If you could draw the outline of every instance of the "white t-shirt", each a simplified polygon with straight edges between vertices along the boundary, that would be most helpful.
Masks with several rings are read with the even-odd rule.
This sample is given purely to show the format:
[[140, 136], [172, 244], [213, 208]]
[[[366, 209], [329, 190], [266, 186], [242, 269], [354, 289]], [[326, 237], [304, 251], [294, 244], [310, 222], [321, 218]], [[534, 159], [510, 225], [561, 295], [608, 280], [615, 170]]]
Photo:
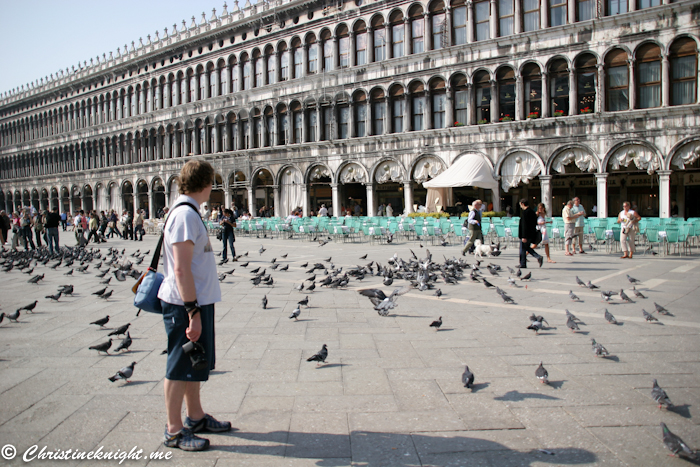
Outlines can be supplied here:
[[624, 210], [619, 213], [618, 218], [621, 222], [622, 227], [627, 228], [629, 228], [632, 224], [635, 219], [636, 221], [635, 213], [636, 212], [630, 209], [626, 215]]
[[[174, 270], [173, 244], [191, 240], [194, 244], [194, 250], [191, 268], [195, 284], [197, 302], [201, 305], [209, 305], [221, 301], [221, 293], [218, 279], [216, 263], [214, 255], [207, 231], [198, 212], [186, 206], [171, 209], [167, 224], [164, 231], [163, 254], [163, 270], [164, 278], [158, 293], [158, 298], [170, 304], [184, 305], [175, 280]], [[197, 207], [196, 200], [186, 195], [179, 195], [173, 206], [187, 201]]]

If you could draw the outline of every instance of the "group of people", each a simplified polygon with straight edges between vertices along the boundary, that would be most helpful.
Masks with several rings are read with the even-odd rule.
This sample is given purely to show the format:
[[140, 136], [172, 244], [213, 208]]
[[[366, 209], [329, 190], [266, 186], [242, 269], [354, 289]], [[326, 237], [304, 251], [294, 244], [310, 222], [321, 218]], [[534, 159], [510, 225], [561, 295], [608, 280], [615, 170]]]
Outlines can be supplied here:
[[[528, 199], [521, 199], [519, 203], [521, 210], [518, 236], [521, 241], [520, 246], [520, 268], [527, 268], [527, 254], [533, 256], [541, 266], [544, 259], [532, 248], [540, 244], [544, 246], [544, 250], [549, 263], [556, 263], [551, 259], [549, 245], [549, 237], [547, 231], [547, 225], [553, 222], [547, 219], [546, 207], [544, 203], [538, 203], [536, 211], [530, 208]], [[586, 212], [578, 197], [567, 201], [562, 211], [562, 216], [564, 224], [565, 255], [586, 254], [583, 246], [585, 221]], [[621, 224], [620, 244], [623, 254], [620, 259], [632, 258], [635, 251], [635, 233], [639, 231], [638, 223], [641, 218], [637, 212], [632, 209], [629, 202], [624, 202], [622, 211], [618, 214], [617, 223]], [[483, 243], [482, 224], [483, 204], [481, 200], [475, 200], [471, 207], [469, 215], [464, 224], [469, 233], [469, 239], [462, 251], [463, 255], [473, 252], [476, 239]]]
[[59, 239], [58, 228], [61, 222], [57, 207], [50, 211], [46, 210], [40, 212], [33, 207], [26, 207], [11, 213], [11, 218], [4, 210], [0, 211], [0, 245], [4, 246], [7, 242], [11, 242], [11, 249], [17, 249], [21, 243], [25, 250], [43, 247], [42, 238], [52, 254], [59, 251]]

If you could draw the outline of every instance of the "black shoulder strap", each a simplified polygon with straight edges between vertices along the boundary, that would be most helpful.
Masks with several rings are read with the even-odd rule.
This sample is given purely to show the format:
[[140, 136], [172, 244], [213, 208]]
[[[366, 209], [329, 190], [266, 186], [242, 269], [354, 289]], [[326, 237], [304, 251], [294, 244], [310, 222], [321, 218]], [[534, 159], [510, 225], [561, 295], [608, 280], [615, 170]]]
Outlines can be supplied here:
[[168, 218], [164, 224], [162, 232], [155, 250], [153, 258], [149, 269], [155, 272], [157, 271], [158, 263], [160, 259], [161, 251], [164, 239], [164, 232], [168, 221], [172, 215], [173, 211], [180, 206], [188, 206], [191, 208], [199, 215], [199, 210], [196, 206], [191, 203], [187, 202], [183, 202], [176, 205], [171, 209]]

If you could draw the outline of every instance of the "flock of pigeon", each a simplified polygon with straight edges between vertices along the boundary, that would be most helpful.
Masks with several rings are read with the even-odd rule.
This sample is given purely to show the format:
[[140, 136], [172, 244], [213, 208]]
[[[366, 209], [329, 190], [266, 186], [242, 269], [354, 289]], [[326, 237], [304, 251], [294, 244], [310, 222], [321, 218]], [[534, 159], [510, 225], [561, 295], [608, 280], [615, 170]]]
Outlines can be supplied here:
[[[477, 260], [471, 265], [463, 258], [444, 258], [443, 262], [435, 262], [430, 251], [426, 248], [426, 258], [420, 258], [410, 249], [411, 256], [405, 260], [395, 254], [384, 264], [374, 261], [361, 265], [337, 268], [330, 257], [313, 264], [307, 262], [300, 265], [308, 277], [294, 288], [301, 293], [313, 293], [317, 288], [346, 289], [352, 280], [360, 282], [369, 277], [381, 277], [383, 285], [388, 287], [400, 280], [406, 283], [387, 294], [379, 288], [360, 288], [358, 292], [369, 299], [380, 317], [388, 317], [393, 309], [397, 307], [399, 297], [413, 290], [422, 291], [434, 290], [433, 295], [439, 299], [444, 294], [437, 284], [454, 285], [464, 280], [482, 284], [496, 293], [507, 304], [515, 304], [515, 299], [487, 279], [506, 273], [500, 266], [492, 263], [482, 267], [482, 261]], [[63, 247], [59, 255], [50, 255], [46, 249], [24, 252], [5, 250], [0, 251], [0, 266], [5, 273], [17, 270], [31, 276], [38, 267], [49, 268], [40, 275], [34, 275], [27, 281], [31, 284], [40, 284], [46, 274], [56, 274], [59, 267], [69, 268], [62, 274], [69, 276], [76, 272], [89, 275], [89, 267], [104, 287], [91, 294], [107, 301], [115, 290], [108, 290], [113, 274], [117, 281], [126, 281], [126, 275], [138, 280], [142, 273], [134, 268], [143, 262], [150, 251], [142, 253], [138, 250], [129, 256], [112, 247], [104, 254], [98, 249]], [[273, 271], [289, 271], [290, 263], [282, 265], [273, 257], [267, 266], [259, 266], [250, 270], [250, 280], [254, 287], [263, 286], [274, 287]], [[125, 336], [113, 351], [128, 351], [132, 341], [129, 331], [130, 322], [111, 330], [104, 342], [88, 348], [107, 355], [113, 343], [112, 337]], [[675, 455], [697, 460], [698, 455], [662, 423], [664, 445]], [[514, 288], [532, 279], [532, 273], [522, 274], [521, 270], [508, 267], [508, 285]], [[674, 407], [667, 395], [654, 378], [651, 395], [660, 407]], [[0, 324], [5, 318], [17, 323], [22, 312], [30, 313], [38, 306], [38, 299], [10, 314], [0, 313]], [[546, 319], [533, 313], [529, 318], [528, 330], [533, 330], [536, 335], [550, 327]], [[617, 295], [622, 302], [634, 303], [621, 288], [620, 292], [600, 290], [602, 301], [609, 302]], [[133, 374], [136, 361], [109, 377], [110, 381], [124, 380], [128, 382]], [[45, 297], [52, 301], [59, 301], [62, 296], [74, 294], [73, 285], [61, 285], [56, 293]], [[566, 309], [566, 325], [574, 334], [584, 323]], [[600, 343], [591, 338], [592, 353], [597, 357], [608, 358], [611, 353]], [[329, 352], [325, 343], [319, 351], [308, 358], [308, 362], [326, 363]], [[309, 294], [296, 305], [288, 319], [298, 320], [301, 314], [301, 307], [309, 308]], [[462, 384], [467, 388], [472, 388], [476, 377], [467, 365], [462, 375]], [[544, 384], [548, 383], [549, 375], [541, 360], [535, 371], [536, 378]], [[232, 258], [240, 267], [247, 268], [251, 262], [247, 253]], [[627, 279], [633, 286], [632, 291], [637, 298], [647, 298], [635, 287], [640, 281], [627, 275]], [[598, 290], [599, 286], [576, 277], [576, 284], [589, 290]], [[111, 317], [106, 316], [90, 323], [104, 330]], [[602, 317], [613, 326], [620, 324], [606, 308]], [[656, 315], [673, 316], [663, 307], [654, 302]], [[441, 316], [428, 325], [438, 332], [444, 321]], [[659, 321], [652, 313], [642, 310], [646, 322]], [[219, 281], [223, 282], [236, 268], [219, 273]], [[268, 309], [268, 297], [265, 293], [261, 299], [262, 309]], [[568, 297], [573, 301], [582, 301], [571, 289]], [[258, 251], [260, 259], [267, 249], [262, 245]], [[218, 263], [218, 267], [226, 267], [227, 259]], [[500, 245], [496, 245], [493, 251], [500, 252]], [[360, 260], [368, 259], [366, 253]], [[280, 256], [285, 260], [288, 254]], [[319, 246], [327, 244], [324, 240]]]

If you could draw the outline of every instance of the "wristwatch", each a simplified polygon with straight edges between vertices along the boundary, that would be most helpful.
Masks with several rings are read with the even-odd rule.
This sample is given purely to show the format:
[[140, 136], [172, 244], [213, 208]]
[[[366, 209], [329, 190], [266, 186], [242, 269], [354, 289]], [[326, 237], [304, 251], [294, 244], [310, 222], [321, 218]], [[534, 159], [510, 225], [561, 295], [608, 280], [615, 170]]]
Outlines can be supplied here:
[[197, 313], [201, 312], [201, 308], [196, 300], [195, 301], [189, 302], [184, 302], [184, 304], [185, 310], [191, 320]]

